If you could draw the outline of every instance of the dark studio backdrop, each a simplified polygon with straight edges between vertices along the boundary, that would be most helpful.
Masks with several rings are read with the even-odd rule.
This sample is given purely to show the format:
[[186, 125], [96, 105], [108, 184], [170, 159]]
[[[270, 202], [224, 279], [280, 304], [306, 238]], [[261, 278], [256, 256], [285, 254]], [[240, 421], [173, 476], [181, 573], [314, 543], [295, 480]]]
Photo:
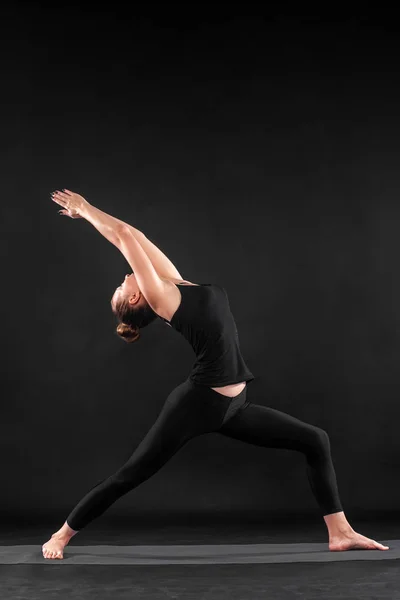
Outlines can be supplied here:
[[[180, 10], [143, 15], [112, 4], [106, 9], [15, 3], [2, 10], [2, 271], [2, 391], [1, 444], [3, 457], [0, 508], [3, 518], [49, 518], [61, 523], [78, 500], [99, 481], [122, 465], [154, 422], [169, 392], [188, 376], [195, 355], [182, 337], [159, 320], [143, 330], [139, 343], [127, 345], [114, 334], [116, 323], [109, 306], [112, 293], [129, 269], [121, 254], [86, 222], [59, 216], [49, 193], [64, 186], [84, 195], [91, 203], [145, 232], [173, 261], [184, 278], [196, 282], [216, 282], [226, 287], [239, 332], [242, 354], [257, 379], [248, 388], [248, 400], [280, 409], [328, 430], [343, 503], [350, 516], [396, 511], [400, 503], [400, 444], [398, 435], [400, 382], [399, 165], [399, 39], [396, 25], [366, 16], [327, 19], [274, 13], [265, 16], [213, 15], [199, 5], [196, 18]], [[265, 515], [319, 514], [309, 487], [301, 454], [256, 448], [212, 434], [192, 440], [157, 475], [118, 501], [102, 518], [127, 515], [266, 511]]]

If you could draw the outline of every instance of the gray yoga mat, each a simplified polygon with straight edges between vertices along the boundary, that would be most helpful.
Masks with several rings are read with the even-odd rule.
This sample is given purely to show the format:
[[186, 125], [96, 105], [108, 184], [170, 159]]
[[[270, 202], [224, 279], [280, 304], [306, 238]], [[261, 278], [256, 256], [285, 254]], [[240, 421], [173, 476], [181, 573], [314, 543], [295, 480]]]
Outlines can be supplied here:
[[326, 543], [260, 544], [198, 545], [160, 545], [156, 546], [142, 545], [133, 546], [101, 545], [80, 546], [72, 544], [67, 546], [64, 551], [64, 559], [45, 559], [42, 555], [41, 545], [17, 545], [0, 547], [0, 564], [41, 564], [45, 563], [127, 565], [210, 564], [243, 564], [309, 562], [330, 562], [364, 560], [387, 560], [400, 558], [400, 540], [380, 541], [391, 548], [387, 551], [355, 550], [343, 552], [329, 552]]

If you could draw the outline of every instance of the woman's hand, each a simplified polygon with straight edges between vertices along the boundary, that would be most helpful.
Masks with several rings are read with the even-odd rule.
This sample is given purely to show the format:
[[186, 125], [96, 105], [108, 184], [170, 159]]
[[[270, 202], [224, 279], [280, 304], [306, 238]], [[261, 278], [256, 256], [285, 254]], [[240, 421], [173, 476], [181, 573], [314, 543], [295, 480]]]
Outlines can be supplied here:
[[59, 214], [67, 216], [74, 219], [78, 218], [82, 218], [82, 212], [85, 207], [88, 206], [88, 203], [82, 196], [64, 188], [62, 191], [56, 191], [51, 194], [52, 200], [64, 208], [58, 212]]

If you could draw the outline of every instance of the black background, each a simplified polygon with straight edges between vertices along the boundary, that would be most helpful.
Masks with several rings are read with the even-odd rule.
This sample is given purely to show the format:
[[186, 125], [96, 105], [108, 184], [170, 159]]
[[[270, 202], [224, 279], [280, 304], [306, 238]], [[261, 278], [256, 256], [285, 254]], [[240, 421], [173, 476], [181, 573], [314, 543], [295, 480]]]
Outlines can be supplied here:
[[[159, 320], [144, 330], [138, 344], [126, 345], [113, 333], [116, 324], [108, 301], [129, 268], [121, 255], [85, 221], [60, 217], [49, 193], [64, 186], [80, 193], [96, 206], [144, 231], [173, 261], [184, 278], [194, 282], [215, 282], [226, 287], [239, 330], [242, 352], [256, 379], [247, 390], [250, 401], [275, 407], [328, 430], [344, 507], [352, 514], [395, 511], [400, 503], [398, 426], [400, 381], [399, 188], [399, 36], [396, 22], [368, 14], [344, 17], [290, 14], [230, 14], [201, 3], [188, 9], [152, 7], [147, 14], [114, 2], [108, 8], [16, 3], [2, 9], [1, 29], [2, 95], [1, 127], [2, 135], [2, 353], [3, 379], [1, 430], [3, 492], [0, 497], [2, 515], [66, 515], [85, 492], [124, 463], [154, 421], [169, 392], [186, 378], [195, 357], [183, 338]], [[316, 513], [302, 457], [292, 452], [256, 448], [212, 434], [192, 441], [155, 476], [110, 508], [109, 515], [186, 511], [266, 511], [269, 515]]]

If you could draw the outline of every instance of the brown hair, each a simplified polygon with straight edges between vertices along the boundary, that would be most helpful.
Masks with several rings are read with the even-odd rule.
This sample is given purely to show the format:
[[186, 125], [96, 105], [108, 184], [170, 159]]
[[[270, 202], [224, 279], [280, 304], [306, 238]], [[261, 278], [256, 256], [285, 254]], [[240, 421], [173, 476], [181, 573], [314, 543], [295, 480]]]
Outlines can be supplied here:
[[120, 322], [116, 329], [116, 333], [125, 341], [129, 343], [137, 341], [140, 337], [140, 329], [146, 326], [155, 320], [158, 316], [151, 308], [144, 297], [144, 302], [139, 306], [134, 307], [130, 305], [127, 298], [123, 298], [111, 305], [113, 312], [118, 318]]

